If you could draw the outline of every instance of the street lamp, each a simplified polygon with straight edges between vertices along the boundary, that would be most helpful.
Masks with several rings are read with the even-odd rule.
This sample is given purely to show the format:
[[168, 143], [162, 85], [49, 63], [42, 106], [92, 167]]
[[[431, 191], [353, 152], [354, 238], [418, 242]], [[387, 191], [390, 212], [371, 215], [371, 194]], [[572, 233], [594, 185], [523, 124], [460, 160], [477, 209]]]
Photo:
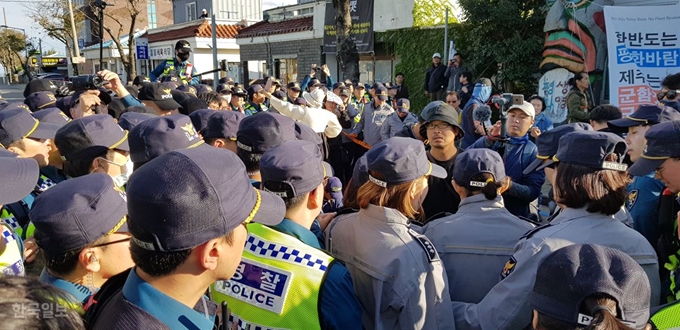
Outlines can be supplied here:
[[0, 25], [0, 28], [12, 29], [17, 30], [21, 30], [24, 36], [25, 49], [26, 57], [26, 65], [25, 69], [26, 71], [25, 73], [29, 80], [30, 80], [30, 75], [28, 71], [28, 65], [29, 53], [28, 48], [27, 37], [25, 29], [22, 28], [12, 27], [5, 25]]

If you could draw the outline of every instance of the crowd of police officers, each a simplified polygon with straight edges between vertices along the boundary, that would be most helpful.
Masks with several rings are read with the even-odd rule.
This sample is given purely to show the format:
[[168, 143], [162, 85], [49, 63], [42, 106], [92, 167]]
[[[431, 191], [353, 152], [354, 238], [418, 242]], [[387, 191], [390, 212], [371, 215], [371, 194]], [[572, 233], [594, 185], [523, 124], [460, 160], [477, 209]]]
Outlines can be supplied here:
[[[480, 116], [466, 113], [486, 106], [487, 80], [479, 80], [467, 105], [461, 109], [436, 100], [414, 115], [403, 82], [370, 85], [349, 81], [335, 83], [327, 67], [313, 67], [303, 81], [283, 85], [274, 79], [255, 80], [246, 87], [224, 77], [216, 91], [191, 75], [195, 70], [187, 60], [191, 45], [179, 41], [175, 58], [126, 86], [114, 72], [98, 72], [104, 84], [71, 91], [45, 80], [33, 80], [26, 86], [24, 103], [0, 101], [0, 199], [3, 239], [0, 243], [0, 316], [6, 329], [603, 329], [675, 329], [680, 327], [680, 249], [677, 218], [680, 180], [680, 73], [665, 77], [658, 104], [642, 105], [628, 117], [608, 121], [606, 129], [597, 130], [587, 123], [569, 123], [529, 136], [538, 114], [534, 105], [519, 98], [501, 110], [508, 119], [498, 123], [464, 122]], [[460, 148], [464, 125], [471, 125], [481, 137], [466, 149]], [[538, 216], [535, 201], [543, 205], [556, 205], [546, 217]]]

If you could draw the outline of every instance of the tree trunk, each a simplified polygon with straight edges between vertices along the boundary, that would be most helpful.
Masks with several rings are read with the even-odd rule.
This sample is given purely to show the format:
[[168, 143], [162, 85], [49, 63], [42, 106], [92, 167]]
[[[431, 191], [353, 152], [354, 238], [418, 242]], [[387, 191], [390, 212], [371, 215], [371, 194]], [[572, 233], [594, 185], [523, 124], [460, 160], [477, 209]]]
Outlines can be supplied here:
[[350, 36], [352, 25], [350, 6], [350, 0], [333, 0], [333, 4], [336, 14], [335, 18], [336, 22], [336, 33], [337, 41], [336, 48], [337, 54], [336, 56], [338, 64], [342, 73], [342, 79], [359, 79], [359, 55], [355, 44]]

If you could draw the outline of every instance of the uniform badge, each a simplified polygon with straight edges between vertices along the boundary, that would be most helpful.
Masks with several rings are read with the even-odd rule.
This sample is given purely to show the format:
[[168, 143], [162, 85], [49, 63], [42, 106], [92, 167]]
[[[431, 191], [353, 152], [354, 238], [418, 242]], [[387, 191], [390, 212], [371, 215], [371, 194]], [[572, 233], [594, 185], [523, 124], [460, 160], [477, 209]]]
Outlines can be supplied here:
[[194, 127], [191, 123], [188, 123], [185, 125], [179, 127], [185, 132], [185, 134], [189, 141], [193, 141], [194, 139], [198, 137], [197, 133]]
[[438, 261], [439, 257], [436, 250], [434, 246], [428, 238], [422, 235], [417, 234], [413, 229], [409, 229], [409, 233], [423, 248], [427, 254], [428, 262], [431, 263], [434, 261]]
[[627, 207], [629, 210], [632, 209], [635, 204], [637, 200], [639, 191], [637, 189], [635, 190], [631, 190], [628, 195], [627, 202]]
[[514, 270], [516, 266], [517, 262], [513, 255], [508, 261], [507, 261], [501, 274], [501, 278], [504, 279], [511, 274]]

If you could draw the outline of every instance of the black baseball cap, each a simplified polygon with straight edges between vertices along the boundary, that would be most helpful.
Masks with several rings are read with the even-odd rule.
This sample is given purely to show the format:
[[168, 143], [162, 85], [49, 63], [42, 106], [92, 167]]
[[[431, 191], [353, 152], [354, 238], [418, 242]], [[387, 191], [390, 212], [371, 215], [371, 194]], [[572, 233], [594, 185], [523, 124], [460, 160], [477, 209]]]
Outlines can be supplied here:
[[39, 174], [39, 167], [37, 161], [32, 158], [20, 158], [15, 154], [0, 147], [0, 177], [0, 205], [13, 203], [20, 200], [28, 195], [35, 187]]
[[157, 116], [143, 121], [133, 128], [129, 133], [130, 158], [133, 163], [140, 163], [147, 162], [165, 153], [175, 150], [198, 147], [204, 143], [198, 134], [189, 117], [181, 114], [165, 116]]
[[675, 120], [680, 120], [680, 113], [670, 107], [648, 104], [640, 105], [634, 113], [627, 117], [610, 121], [607, 123], [609, 128], [616, 133], [625, 133], [628, 131], [628, 127], [652, 125]]
[[349, 97], [350, 96], [350, 92], [349, 88], [345, 87], [341, 87], [339, 91], [339, 96], [345, 96]]
[[129, 230], [133, 237], [131, 243], [148, 250], [166, 252], [186, 250], [202, 244], [211, 239], [225, 236], [242, 223], [257, 222], [267, 225], [276, 225], [283, 220], [286, 210], [283, 201], [273, 194], [255, 189], [251, 184], [242, 161], [232, 152], [217, 148], [193, 148], [172, 151], [158, 157], [141, 167], [132, 174], [127, 186]]
[[347, 86], [343, 83], [345, 82], [337, 82], [332, 85], [332, 90], [334, 90], [342, 87], [346, 87]]
[[456, 134], [456, 138], [461, 139], [465, 134], [458, 122], [458, 115], [456, 110], [450, 105], [442, 101], [432, 101], [421, 111], [421, 117], [425, 120], [425, 124], [420, 126], [420, 135], [427, 138], [427, 124], [437, 120], [441, 121], [458, 128], [458, 133]]
[[36, 92], [47, 91], [54, 93], [58, 88], [52, 80], [46, 79], [32, 79], [26, 86], [23, 95], [26, 98], [31, 94]]
[[268, 150], [275, 147], [288, 140], [296, 140], [296, 128], [295, 121], [289, 117], [283, 115], [267, 112], [263, 112], [256, 115], [246, 117], [241, 122], [237, 134], [237, 147], [253, 154], [262, 154]]
[[326, 192], [328, 192], [331, 196], [331, 198], [337, 200], [341, 201], [343, 198], [343, 187], [342, 183], [340, 179], [336, 177], [330, 177], [325, 187], [324, 187]]
[[232, 94], [231, 85], [230, 85], [226, 83], [222, 83], [218, 85], [216, 92], [222, 94]]
[[676, 120], [655, 125], [650, 128], [645, 135], [646, 145], [643, 151], [641, 158], [636, 161], [629, 169], [629, 173], [634, 176], [644, 176], [654, 171], [667, 159], [675, 157], [680, 157], [680, 121]]
[[233, 84], [235, 83], [233, 79], [229, 77], [221, 77], [218, 82], [221, 84], [235, 85]]
[[12, 143], [27, 138], [32, 138], [41, 140], [54, 139], [59, 126], [54, 124], [42, 123], [31, 115], [26, 109], [19, 108], [4, 110], [0, 111], [0, 146], [5, 148]]
[[0, 111], [4, 111], [16, 109], [21, 109], [31, 113], [31, 111], [29, 107], [25, 103], [15, 102], [10, 102], [3, 105], [5, 106], [1, 108]]
[[447, 177], [447, 173], [445, 169], [438, 165], [431, 163], [427, 158], [426, 151], [422, 142], [411, 138], [394, 137], [374, 145], [366, 154], [368, 170], [378, 172], [384, 176], [384, 180], [373, 177], [369, 173], [369, 180], [375, 184], [384, 187], [392, 186], [413, 181], [423, 176], [429, 175], [443, 179]]
[[116, 123], [112, 117], [107, 114], [99, 114], [76, 119], [61, 127], [57, 132], [54, 141], [63, 159], [68, 160], [75, 160], [82, 159], [103, 153], [108, 150], [114, 150], [129, 151], [128, 138], [128, 132], [124, 130]]
[[177, 77], [173, 76], [167, 76], [162, 78], [161, 82], [163, 85], [168, 87], [172, 89], [172, 90], [176, 90], [180, 85], [179, 80], [178, 82]]
[[249, 86], [247, 90], [248, 95], [252, 95], [251, 96], [262, 91], [264, 91], [264, 88], [259, 84], [256, 84]]
[[187, 85], [184, 85], [177, 87], [178, 88], [176, 89], [182, 92], [196, 96], [197, 96], [197, 91], [195, 87], [193, 86]]
[[198, 85], [194, 85], [197, 95], [205, 93], [213, 92], [213, 87], [205, 84], [196, 84]]
[[136, 126], [140, 123], [148, 119], [155, 117], [155, 115], [147, 113], [129, 112], [124, 112], [120, 117], [118, 121], [118, 125], [126, 131], [130, 131]]
[[161, 83], [148, 83], [141, 88], [139, 94], [139, 99], [143, 101], [152, 101], [162, 109], [167, 111], [179, 109], [181, 105], [175, 101], [172, 94], [172, 89]]
[[37, 243], [46, 254], [56, 256], [67, 252], [84, 248], [104, 236], [118, 232], [128, 232], [126, 215], [127, 211], [125, 195], [114, 183], [109, 175], [102, 173], [95, 173], [66, 180], [37, 196], [28, 216], [35, 227], [35, 238]]
[[50, 108], [45, 108], [37, 112], [32, 113], [33, 117], [37, 119], [42, 123], [47, 123], [56, 125], [60, 128], [72, 120], [62, 112], [59, 108], [53, 107], [48, 107]]
[[208, 117], [205, 129], [203, 130], [202, 134], [204, 138], [223, 138], [235, 141], [236, 140], [240, 122], [245, 118], [245, 115], [239, 112], [231, 111], [213, 111], [212, 115]]
[[360, 187], [368, 181], [368, 173], [367, 160], [366, 153], [359, 158], [357, 160], [354, 167], [353, 172], [352, 179], [352, 183], [356, 188]]
[[366, 89], [365, 84], [364, 84], [360, 82], [356, 82], [354, 85], [354, 88], [357, 89]]
[[262, 178], [262, 189], [283, 198], [291, 198], [303, 195], [310, 192], [318, 187], [323, 181], [326, 176], [326, 168], [323, 164], [318, 146], [311, 142], [300, 140], [291, 140], [282, 143], [278, 146], [271, 149], [264, 153], [260, 161], [260, 171]]
[[554, 163], [552, 157], [556, 155], [557, 153], [560, 138], [566, 134], [576, 131], [594, 131], [591, 125], [584, 123], [574, 123], [570, 124], [561, 125], [552, 129], [542, 133], [536, 138], [537, 154], [536, 158], [522, 173], [527, 174], [535, 170], [544, 163], [543, 168]]
[[29, 107], [31, 111], [35, 112], [47, 107], [54, 106], [57, 100], [54, 94], [50, 91], [43, 91], [39, 92], [36, 92], [29, 95], [23, 102]]
[[203, 131], [207, 125], [208, 118], [215, 113], [215, 110], [209, 109], [201, 109], [191, 112], [189, 115], [192, 123], [199, 133]]
[[188, 41], [184, 40], [180, 40], [176, 43], [175, 48], [175, 50], [177, 50], [181, 53], [189, 53], [192, 51], [190, 47], [190, 43]]
[[144, 85], [144, 84], [152, 82], [148, 76], [142, 74], [135, 77], [133, 81], [133, 85], [140, 86]]
[[[582, 130], [572, 132], [562, 136], [559, 140], [557, 154], [552, 158], [556, 162], [560, 162], [583, 166], [595, 169], [603, 169], [619, 171], [627, 171], [627, 166], [623, 161], [628, 149], [626, 142], [616, 134], [596, 131], [590, 131]], [[616, 160], [606, 160], [612, 154], [616, 155]], [[547, 164], [539, 165], [538, 171], [548, 165]]]
[[504, 162], [500, 155], [495, 151], [484, 147], [479, 149], [469, 149], [460, 154], [456, 158], [452, 175], [454, 180], [459, 184], [469, 188], [482, 188], [486, 186], [488, 182], [483, 182], [472, 180], [477, 174], [487, 173], [493, 175], [493, 182], [499, 182], [506, 177]]
[[582, 311], [583, 303], [587, 298], [604, 294], [617, 302], [617, 309], [603, 313], [610, 313], [632, 329], [644, 329], [649, 319], [649, 314], [651, 290], [648, 277], [640, 265], [627, 254], [619, 250], [594, 244], [574, 244], [557, 250], [545, 258], [539, 266], [530, 300], [530, 306], [539, 313], [570, 324], [576, 327], [589, 325], [597, 312]]
[[408, 99], [402, 98], [398, 100], [396, 104], [397, 111], [402, 112], [409, 112], [410, 108], [410, 102]]
[[240, 85], [233, 88], [232, 89], [232, 94], [238, 96], [243, 97], [247, 97], [248, 95], [248, 94]]
[[294, 91], [300, 92], [301, 90], [300, 84], [297, 82], [290, 82], [286, 87]]

